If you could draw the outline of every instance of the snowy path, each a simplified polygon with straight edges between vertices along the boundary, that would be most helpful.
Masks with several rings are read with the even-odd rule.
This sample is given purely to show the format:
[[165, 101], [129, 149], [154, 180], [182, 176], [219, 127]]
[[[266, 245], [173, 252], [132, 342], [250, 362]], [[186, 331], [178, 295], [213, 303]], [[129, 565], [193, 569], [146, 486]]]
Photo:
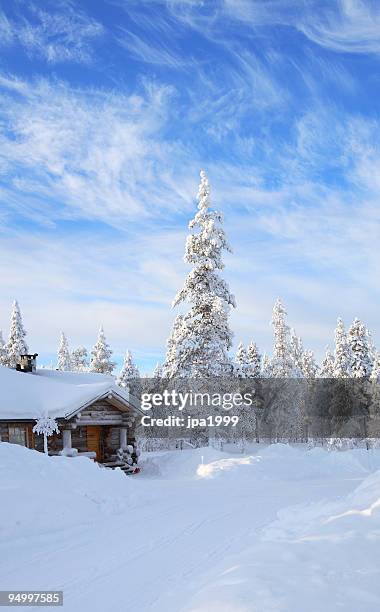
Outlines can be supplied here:
[[[149, 464], [145, 475], [132, 483], [138, 502], [136, 506], [117, 513], [106, 513], [84, 522], [81, 515], [80, 525], [60, 528], [58, 520], [54, 531], [49, 530], [44, 534], [25, 533], [2, 544], [3, 551], [0, 562], [1, 588], [46, 589], [63, 589], [65, 596], [64, 610], [68, 612], [128, 611], [177, 612], [187, 609], [208, 612], [214, 609], [208, 595], [198, 606], [192, 607], [190, 602], [219, 577], [233, 571], [246, 552], [263, 545], [258, 541], [263, 528], [276, 520], [278, 511], [285, 507], [339, 498], [346, 495], [356, 487], [363, 478], [359, 473], [298, 480], [286, 480], [271, 473], [270, 477], [252, 478], [252, 463], [246, 465], [233, 458], [232, 468], [227, 459], [226, 469], [220, 469], [204, 478], [187, 475], [180, 479], [183, 456], [178, 458], [178, 479], [174, 471], [163, 477], [149, 477]], [[222, 602], [218, 602], [218, 610], [269, 612], [273, 610], [292, 612], [286, 605], [274, 607], [266, 595], [268, 603], [249, 601], [223, 608]], [[274, 572], [270, 578], [275, 584], [276, 576]]]

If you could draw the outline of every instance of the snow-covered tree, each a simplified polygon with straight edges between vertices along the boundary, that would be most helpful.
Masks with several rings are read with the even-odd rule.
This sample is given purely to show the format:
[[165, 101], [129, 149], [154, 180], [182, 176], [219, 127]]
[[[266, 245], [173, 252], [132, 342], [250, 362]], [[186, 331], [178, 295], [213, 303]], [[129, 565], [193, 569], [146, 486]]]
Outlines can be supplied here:
[[377, 352], [372, 336], [369, 330], [367, 328], [367, 335], [369, 354], [369, 358], [372, 365], [373, 365]]
[[43, 416], [36, 420], [36, 423], [33, 428], [33, 432], [37, 434], [42, 434], [44, 438], [44, 451], [47, 455], [48, 451], [48, 438], [55, 433], [59, 433], [58, 425], [55, 419], [49, 416]]
[[71, 361], [68, 343], [67, 339], [63, 331], [61, 333], [57, 356], [57, 364], [56, 369], [60, 371], [71, 371]]
[[10, 327], [9, 338], [5, 347], [6, 355], [6, 364], [8, 367], [15, 368], [21, 355], [28, 353], [28, 347], [25, 340], [26, 332], [23, 326], [22, 318], [19, 306], [17, 300], [15, 300], [12, 309]]
[[78, 372], [84, 372], [88, 371], [89, 365], [88, 352], [85, 346], [80, 346], [73, 351], [72, 350], [71, 359], [71, 370]]
[[163, 373], [166, 378], [171, 378], [177, 375], [180, 370], [179, 357], [179, 352], [180, 344], [179, 339], [182, 338], [183, 319], [183, 315], [179, 314], [175, 318], [171, 332], [166, 344], [167, 346], [166, 358], [163, 367]]
[[306, 378], [315, 378], [318, 371], [318, 367], [315, 360], [313, 351], [307, 350], [303, 352], [301, 364], [301, 371], [302, 375]]
[[301, 337], [297, 335], [294, 329], [291, 330], [289, 345], [289, 349], [290, 359], [292, 360], [295, 372], [298, 376], [302, 375], [302, 370], [304, 363], [304, 349]]
[[132, 353], [128, 350], [127, 350], [122, 368], [119, 375], [117, 379], [117, 384], [121, 387], [125, 388], [129, 388], [131, 381], [139, 378], [140, 374], [138, 369], [133, 361]]
[[343, 321], [340, 317], [337, 320], [337, 326], [334, 333], [335, 341], [334, 364], [334, 377], [339, 378], [346, 378], [350, 376], [350, 349], [347, 338]]
[[274, 306], [271, 324], [272, 324], [274, 331], [274, 342], [273, 355], [271, 363], [272, 376], [281, 378], [284, 377], [292, 377], [295, 373], [295, 367], [290, 353], [289, 328], [286, 322], [286, 312], [280, 299], [277, 299]]
[[351, 376], [354, 378], [365, 378], [370, 376], [372, 367], [371, 353], [367, 330], [364, 324], [357, 318], [355, 318], [348, 331], [348, 343], [350, 348], [351, 362]]
[[320, 377], [323, 378], [333, 378], [334, 376], [334, 372], [335, 360], [333, 355], [329, 348], [327, 347], [324, 358], [321, 365]]
[[372, 370], [371, 371], [370, 380], [380, 382], [380, 354], [379, 352], [375, 352], [375, 353]]
[[237, 350], [235, 355], [234, 372], [237, 377], [241, 378], [245, 378], [248, 376], [249, 368], [247, 354], [246, 350], [241, 341], [238, 345]]
[[6, 365], [7, 363], [7, 355], [5, 343], [3, 337], [1, 329], [0, 331], [0, 365]]
[[163, 370], [162, 366], [158, 361], [153, 371], [153, 378], [158, 380], [162, 378], [163, 376]]
[[223, 218], [220, 212], [210, 211], [210, 187], [205, 172], [201, 170], [201, 178], [198, 195], [198, 211], [189, 225], [191, 232], [187, 239], [185, 254], [185, 262], [193, 266], [186, 279], [184, 285], [175, 298], [173, 306], [186, 302], [191, 304], [190, 309], [181, 318], [177, 317], [169, 340], [165, 366], [165, 371], [171, 376], [217, 376], [232, 372], [232, 366], [228, 353], [232, 343], [232, 333], [229, 328], [228, 319], [231, 306], [235, 307], [235, 300], [228, 287], [227, 283], [219, 276], [218, 271], [224, 268], [222, 257], [223, 251], [231, 251], [223, 227]]
[[102, 325], [99, 330], [97, 341], [94, 346], [91, 352], [90, 371], [100, 373], [107, 374], [111, 374], [116, 364], [111, 359], [112, 351], [107, 342]]
[[268, 355], [264, 353], [262, 360], [262, 376], [266, 378], [270, 378], [273, 377], [272, 362], [272, 361]]
[[261, 377], [261, 356], [258, 350], [256, 343], [251, 341], [247, 348], [247, 360], [249, 368], [248, 373], [250, 377]]

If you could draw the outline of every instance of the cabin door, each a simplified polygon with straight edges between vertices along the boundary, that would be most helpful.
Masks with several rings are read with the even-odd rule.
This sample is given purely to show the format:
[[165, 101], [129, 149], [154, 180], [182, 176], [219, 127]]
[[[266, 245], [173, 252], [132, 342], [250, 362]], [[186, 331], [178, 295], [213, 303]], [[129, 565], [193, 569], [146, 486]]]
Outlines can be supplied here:
[[103, 460], [102, 430], [102, 426], [87, 426], [87, 450], [96, 453], [96, 460], [101, 462]]

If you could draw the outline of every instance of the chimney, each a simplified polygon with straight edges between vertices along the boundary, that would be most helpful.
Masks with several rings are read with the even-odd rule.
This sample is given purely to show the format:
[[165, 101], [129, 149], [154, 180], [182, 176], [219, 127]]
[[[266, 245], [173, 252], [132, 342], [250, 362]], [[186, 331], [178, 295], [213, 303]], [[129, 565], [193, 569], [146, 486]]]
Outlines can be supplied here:
[[36, 359], [38, 355], [37, 353], [33, 354], [24, 354], [20, 356], [19, 361], [16, 366], [16, 370], [19, 371], [33, 373], [37, 372], [36, 371]]

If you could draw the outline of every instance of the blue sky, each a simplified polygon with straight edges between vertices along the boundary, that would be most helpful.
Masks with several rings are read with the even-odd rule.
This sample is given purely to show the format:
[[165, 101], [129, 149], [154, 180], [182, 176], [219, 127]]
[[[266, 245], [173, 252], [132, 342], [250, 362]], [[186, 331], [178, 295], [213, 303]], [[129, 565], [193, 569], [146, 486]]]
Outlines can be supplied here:
[[205, 168], [211, 182], [214, 206], [224, 211], [226, 227], [234, 253], [226, 258], [225, 274], [238, 303], [231, 320], [236, 342], [256, 340], [263, 352], [271, 349], [270, 317], [274, 300], [281, 295], [288, 310], [289, 322], [319, 356], [330, 341], [338, 314], [349, 324], [356, 315], [366, 322], [379, 345], [379, 305], [380, 169], [379, 115], [380, 3], [361, 0], [206, 0], [29, 1], [0, 1], [0, 253], [1, 261], [0, 324], [6, 335], [11, 301], [17, 296], [22, 309], [31, 349], [42, 354], [45, 361], [54, 356], [61, 328], [65, 331], [72, 347], [82, 344], [92, 347], [101, 322], [118, 358], [130, 347], [143, 371], [162, 358], [174, 313], [169, 306], [188, 269], [182, 261], [187, 221], [193, 216], [200, 168]]

